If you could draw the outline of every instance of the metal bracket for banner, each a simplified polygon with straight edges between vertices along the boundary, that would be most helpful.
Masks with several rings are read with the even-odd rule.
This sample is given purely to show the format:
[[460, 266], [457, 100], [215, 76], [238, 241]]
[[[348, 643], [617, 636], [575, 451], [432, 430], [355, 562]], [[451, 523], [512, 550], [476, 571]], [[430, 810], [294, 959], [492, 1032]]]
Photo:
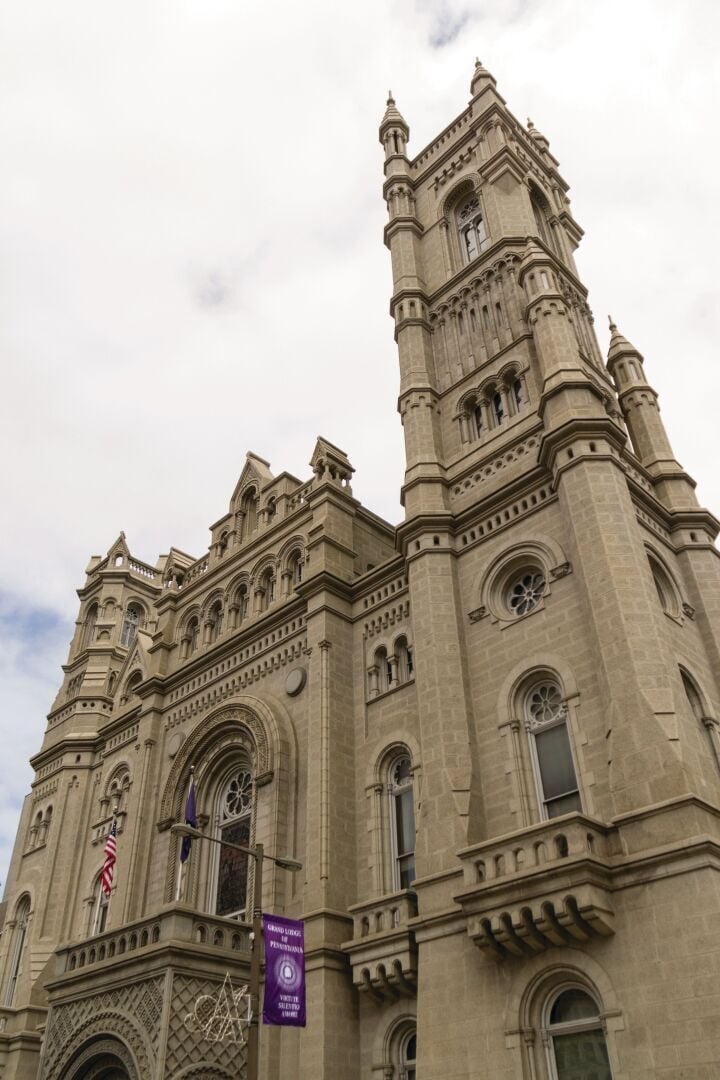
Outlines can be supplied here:
[[197, 1035], [198, 1039], [210, 1042], [225, 1042], [244, 1046], [247, 1036], [247, 1030], [253, 1020], [250, 995], [248, 991], [248, 986], [234, 987], [227, 972], [223, 984], [215, 994], [203, 994], [196, 999], [193, 1012], [186, 1014], [184, 1022], [186, 1028]]

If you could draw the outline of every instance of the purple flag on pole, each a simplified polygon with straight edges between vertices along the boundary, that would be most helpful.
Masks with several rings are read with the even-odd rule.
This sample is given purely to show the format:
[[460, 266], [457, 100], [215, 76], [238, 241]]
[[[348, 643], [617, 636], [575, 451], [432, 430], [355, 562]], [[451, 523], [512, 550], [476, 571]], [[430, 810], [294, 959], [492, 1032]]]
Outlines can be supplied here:
[[[191, 775], [185, 811], [185, 823], [195, 828], [197, 824], [196, 815], [194, 777]], [[189, 856], [191, 847], [192, 839], [188, 836], [184, 836], [182, 842], [180, 857], [181, 864], [185, 862]]]
[[263, 927], [265, 950], [265, 984], [263, 1008], [263, 1022], [267, 1024], [305, 1027], [306, 1023], [304, 934], [304, 922], [271, 915], [263, 915]]

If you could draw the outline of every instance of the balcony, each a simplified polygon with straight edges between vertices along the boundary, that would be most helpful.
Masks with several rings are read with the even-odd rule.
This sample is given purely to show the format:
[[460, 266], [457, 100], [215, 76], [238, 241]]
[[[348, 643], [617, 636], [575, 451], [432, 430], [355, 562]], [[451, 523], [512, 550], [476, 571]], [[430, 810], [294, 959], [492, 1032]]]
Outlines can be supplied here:
[[487, 957], [495, 961], [502, 961], [511, 956], [527, 956], [561, 945], [592, 941], [612, 934], [614, 917], [610, 884], [613, 868], [614, 830], [585, 815], [574, 813], [463, 850], [458, 854], [463, 865], [464, 888], [454, 897], [467, 917], [468, 934]]
[[187, 954], [193, 953], [235, 965], [249, 962], [250, 950], [250, 927], [234, 921], [200, 913], [183, 904], [172, 904], [162, 909], [158, 914], [91, 937], [79, 943], [67, 945], [56, 951], [56, 971], [53, 982], [69, 974], [92, 973], [130, 964], [137, 960], [144, 965], [148, 964], [156, 954], [179, 948]]
[[342, 946], [350, 958], [354, 984], [358, 990], [368, 994], [377, 1001], [390, 1000], [414, 996], [417, 979], [417, 950], [413, 933], [409, 926], [409, 921], [417, 915], [416, 895], [408, 890], [380, 897], [374, 901], [352, 906], [349, 910], [353, 917], [353, 939]]

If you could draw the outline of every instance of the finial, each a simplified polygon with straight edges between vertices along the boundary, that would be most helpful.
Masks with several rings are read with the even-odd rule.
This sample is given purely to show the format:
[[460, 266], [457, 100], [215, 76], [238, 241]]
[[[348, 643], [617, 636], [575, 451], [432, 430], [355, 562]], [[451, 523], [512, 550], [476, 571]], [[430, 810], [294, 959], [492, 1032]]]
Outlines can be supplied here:
[[189, 769], [191, 777], [194, 773], [194, 765], [190, 765], [190, 769]]
[[393, 98], [392, 90], [389, 90], [388, 93], [387, 105], [394, 105], [395, 103], [394, 96]]
[[609, 328], [611, 332], [613, 332], [617, 331], [617, 327], [611, 315], [608, 315], [609, 324]]
[[534, 129], [534, 125], [531, 119], [528, 116], [527, 121], [527, 127], [530, 132]]

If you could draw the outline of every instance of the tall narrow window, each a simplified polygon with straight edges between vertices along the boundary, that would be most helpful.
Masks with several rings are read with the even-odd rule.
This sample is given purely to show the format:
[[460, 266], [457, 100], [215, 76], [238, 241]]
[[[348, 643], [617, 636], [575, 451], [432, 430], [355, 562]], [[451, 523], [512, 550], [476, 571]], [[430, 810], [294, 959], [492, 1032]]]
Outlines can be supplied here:
[[392, 668], [385, 647], [381, 647], [375, 651], [374, 659], [374, 663], [377, 673], [377, 689], [379, 693], [383, 693], [391, 688], [392, 684]]
[[415, 847], [415, 824], [411, 759], [406, 755], [395, 759], [390, 769], [389, 782], [392, 852], [394, 886], [395, 890], [408, 889], [415, 877], [414, 851]]
[[606, 1042], [598, 1005], [586, 991], [578, 987], [570, 987], [560, 991], [549, 1003], [547, 1029], [551, 1074], [557, 1080], [612, 1080]]
[[[221, 790], [218, 811], [218, 838], [222, 841], [244, 846], [250, 846], [253, 796], [253, 781], [251, 772], [245, 767], [240, 767], [234, 771]], [[249, 856], [233, 848], [222, 846], [218, 848], [214, 909], [217, 915], [232, 918], [241, 919], [245, 917], [247, 904], [248, 864]]]
[[293, 586], [296, 586], [302, 582], [303, 569], [302, 560], [302, 553], [298, 551], [291, 556], [289, 563], [289, 567], [291, 574], [291, 582]]
[[139, 606], [135, 604], [129, 604], [125, 611], [122, 627], [120, 645], [129, 647], [134, 641], [138, 627], [141, 625], [141, 612]]
[[526, 700], [526, 716], [541, 811], [543, 818], [553, 818], [582, 808], [572, 751], [567, 726], [567, 711], [558, 682], [548, 680], [535, 685], [528, 694]]
[[197, 618], [193, 618], [188, 625], [189, 647], [189, 653], [193, 653], [197, 650], [199, 642], [199, 631], [200, 633], [199, 621]]
[[456, 219], [464, 262], [468, 263], [478, 257], [487, 245], [487, 235], [478, 196], [474, 195], [460, 203], [456, 213]]
[[223, 622], [223, 610], [221, 602], [217, 602], [213, 607], [210, 614], [210, 641], [215, 642], [220, 636], [222, 632]]
[[404, 636], [398, 639], [395, 646], [395, 653], [397, 661], [397, 674], [399, 683], [403, 683], [407, 681], [411, 678], [413, 671], [413, 662], [412, 651]]
[[405, 1038], [401, 1051], [401, 1063], [400, 1080], [416, 1080], [417, 1039], [416, 1033], [412, 1032]]
[[93, 604], [88, 611], [85, 621], [83, 636], [83, 648], [87, 647], [93, 643], [95, 634], [95, 629], [98, 613], [98, 604]]
[[242, 621], [247, 617], [248, 611], [249, 601], [248, 586], [243, 584], [238, 588], [237, 597], [239, 612], [239, 620]]
[[93, 901], [90, 920], [89, 935], [92, 936], [102, 934], [105, 930], [107, 926], [107, 920], [109, 908], [109, 897], [102, 888], [101, 874], [97, 879], [93, 893]]
[[493, 410], [496, 424], [501, 424], [504, 418], [505, 413], [503, 399], [500, 392], [496, 392], [493, 396]]
[[257, 527], [258, 496], [255, 489], [251, 488], [243, 497], [241, 504], [241, 511], [243, 515], [243, 524], [242, 531], [243, 539], [246, 540], [254, 533]]
[[16, 920], [11, 947], [11, 958], [8, 981], [5, 998], [5, 1007], [12, 1007], [14, 1000], [18, 982], [22, 974], [26, 949], [26, 942], [30, 904], [29, 898], [25, 896], [19, 903], [16, 910]]
[[515, 379], [512, 384], [512, 389], [516, 410], [520, 411], [526, 403], [524, 389], [523, 385], [520, 379]]

